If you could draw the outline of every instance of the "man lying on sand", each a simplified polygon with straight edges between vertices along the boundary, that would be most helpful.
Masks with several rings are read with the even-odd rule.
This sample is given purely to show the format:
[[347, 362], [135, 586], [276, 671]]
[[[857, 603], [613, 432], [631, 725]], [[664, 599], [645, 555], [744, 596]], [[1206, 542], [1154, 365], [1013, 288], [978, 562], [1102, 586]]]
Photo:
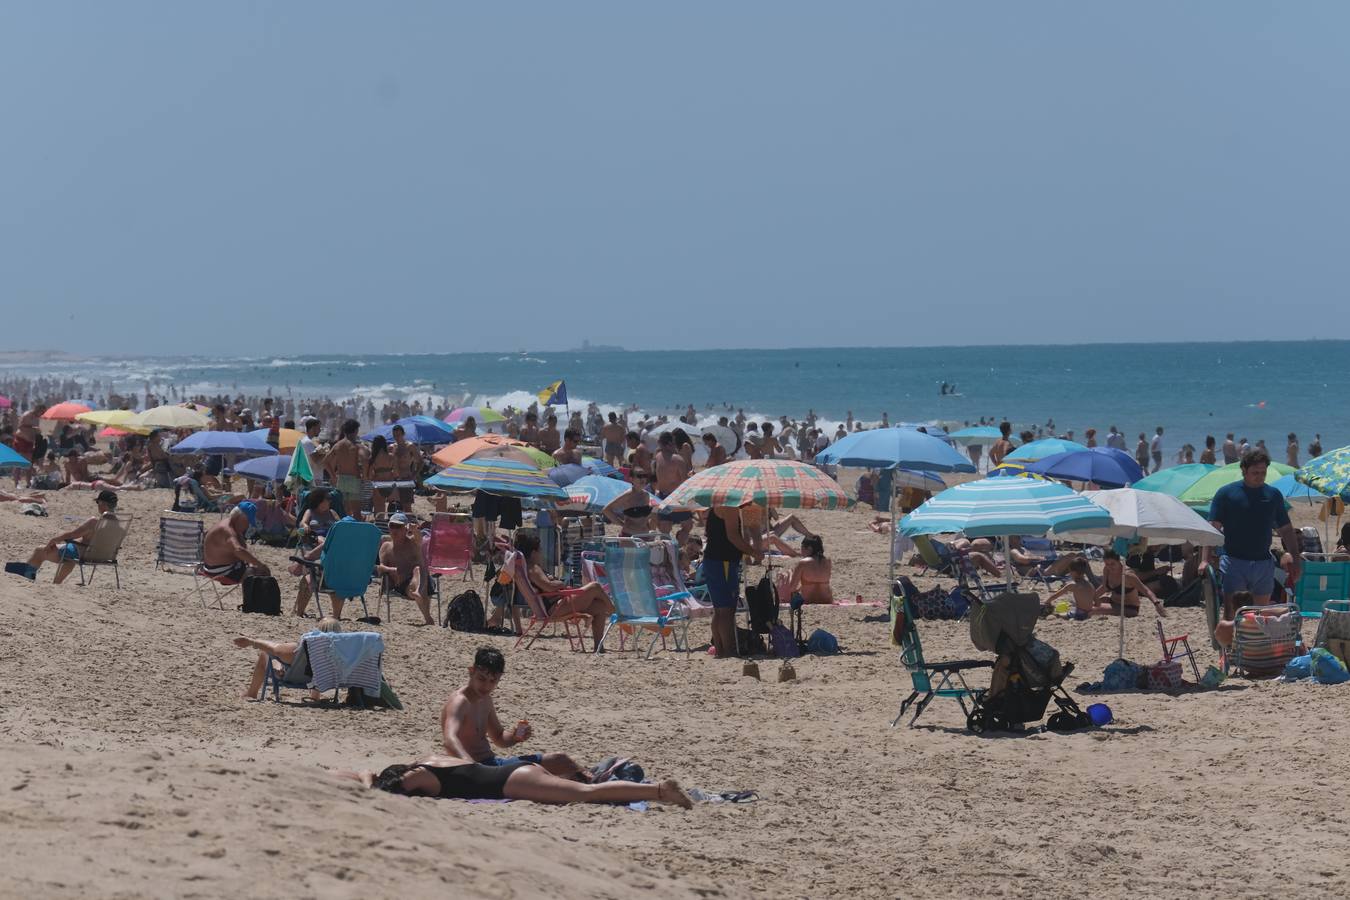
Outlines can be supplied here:
[[[242, 649], [249, 648], [257, 650], [258, 654], [249, 685], [242, 694], [243, 699], [257, 700], [265, 678], [269, 656], [274, 658], [287, 665], [293, 662], [300, 646], [298, 642], [272, 642], [240, 636], [233, 640], [234, 645]], [[334, 618], [329, 617], [319, 620], [314, 630], [329, 633], [341, 633], [343, 629], [340, 621]], [[318, 700], [320, 696], [318, 691], [311, 690], [310, 694], [311, 700]]]
[[532, 732], [527, 721], [521, 720], [512, 732], [504, 733], [491, 696], [504, 672], [504, 656], [494, 647], [485, 646], [477, 649], [469, 674], [468, 684], [451, 694], [444, 703], [441, 716], [442, 739], [447, 754], [486, 766], [512, 766], [523, 763], [538, 764], [551, 775], [589, 781], [589, 775], [568, 756], [560, 753], [530, 754], [516, 756], [498, 757], [493, 752], [492, 745], [507, 749], [529, 740]]
[[269, 575], [271, 570], [247, 550], [244, 539], [249, 527], [256, 524], [256, 508], [251, 501], [243, 501], [230, 513], [206, 531], [203, 543], [203, 560], [202, 573], [219, 583], [229, 585], [240, 583], [251, 569], [254, 574]]
[[617, 780], [599, 784], [585, 784], [552, 775], [538, 764], [519, 761], [500, 766], [485, 766], [457, 756], [430, 756], [407, 765], [390, 765], [380, 772], [338, 772], [339, 776], [359, 781], [366, 786], [397, 794], [471, 800], [521, 799], [544, 803], [625, 803], [637, 801], [653, 801], [675, 804], [687, 810], [693, 803], [674, 779], [655, 784], [643, 784]]
[[61, 584], [74, 569], [80, 558], [80, 547], [89, 543], [100, 520], [114, 517], [119, 496], [112, 491], [104, 489], [94, 497], [98, 514], [86, 520], [81, 524], [54, 537], [32, 554], [28, 560], [30, 580], [36, 580], [37, 573], [45, 562], [54, 562], [60, 564], [53, 583]]

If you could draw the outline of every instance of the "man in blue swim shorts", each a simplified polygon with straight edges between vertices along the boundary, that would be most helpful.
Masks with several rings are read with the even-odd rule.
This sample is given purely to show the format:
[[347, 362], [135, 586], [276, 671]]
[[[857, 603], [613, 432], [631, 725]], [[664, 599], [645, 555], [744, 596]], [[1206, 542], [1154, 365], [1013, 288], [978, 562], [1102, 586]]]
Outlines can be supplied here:
[[33, 552], [28, 561], [29, 580], [35, 580], [40, 567], [46, 562], [58, 563], [58, 568], [53, 582], [58, 584], [62, 583], [76, 567], [80, 558], [80, 547], [89, 543], [99, 522], [106, 518], [115, 518], [118, 496], [113, 490], [103, 489], [94, 497], [98, 515], [86, 520], [78, 526], [55, 536], [44, 545]]
[[[1224, 535], [1223, 553], [1219, 561], [1219, 571], [1224, 599], [1225, 619], [1232, 619], [1236, 611], [1233, 595], [1241, 591], [1251, 592], [1255, 606], [1268, 604], [1273, 590], [1276, 567], [1270, 551], [1272, 532], [1277, 530], [1290, 559], [1288, 576], [1296, 581], [1301, 571], [1301, 548], [1297, 533], [1291, 524], [1282, 492], [1265, 483], [1270, 457], [1264, 449], [1254, 449], [1245, 454], [1240, 461], [1243, 479], [1221, 487], [1213, 496], [1209, 519]], [[1203, 548], [1201, 562], [1202, 567], [1208, 564], [1209, 548]]]

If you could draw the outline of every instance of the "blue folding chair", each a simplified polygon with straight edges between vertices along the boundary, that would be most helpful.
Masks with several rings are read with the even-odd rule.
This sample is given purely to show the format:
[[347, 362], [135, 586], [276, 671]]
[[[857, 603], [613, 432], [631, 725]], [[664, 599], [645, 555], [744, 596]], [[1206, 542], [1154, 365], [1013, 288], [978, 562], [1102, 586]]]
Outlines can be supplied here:
[[653, 633], [645, 658], [652, 657], [657, 641], [668, 634], [673, 634], [676, 649], [689, 653], [688, 631], [689, 615], [683, 603], [691, 596], [686, 592], [658, 596], [652, 573], [653, 555], [660, 554], [659, 561], [664, 563], [667, 549], [660, 544], [624, 539], [611, 539], [604, 542], [606, 587], [616, 610], [611, 616], [599, 644], [603, 647], [606, 638], [616, 625], [623, 631], [645, 630]]
[[315, 601], [322, 616], [320, 592], [331, 593], [336, 601], [360, 598], [367, 620], [370, 616], [365, 597], [378, 557], [382, 536], [379, 528], [373, 524], [345, 518], [333, 524], [326, 535], [321, 556], [317, 562], [296, 556], [290, 558], [308, 569]]

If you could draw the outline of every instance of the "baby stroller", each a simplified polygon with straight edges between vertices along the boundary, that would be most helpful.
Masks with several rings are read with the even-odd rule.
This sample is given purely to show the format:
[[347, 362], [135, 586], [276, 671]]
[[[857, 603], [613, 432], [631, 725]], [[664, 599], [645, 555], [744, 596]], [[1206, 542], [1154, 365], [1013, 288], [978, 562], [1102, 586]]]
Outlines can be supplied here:
[[1052, 698], [1058, 708], [1046, 724], [1051, 731], [1069, 731], [1088, 726], [1091, 721], [1061, 686], [1072, 670], [1072, 663], [1062, 663], [1055, 649], [1034, 637], [1034, 630], [1040, 615], [1040, 598], [1034, 594], [1004, 593], [983, 604], [976, 604], [970, 615], [971, 636], [976, 648], [997, 653], [990, 689], [977, 696], [967, 719], [967, 728], [975, 734], [992, 731], [1019, 731], [1025, 724], [1041, 721]]

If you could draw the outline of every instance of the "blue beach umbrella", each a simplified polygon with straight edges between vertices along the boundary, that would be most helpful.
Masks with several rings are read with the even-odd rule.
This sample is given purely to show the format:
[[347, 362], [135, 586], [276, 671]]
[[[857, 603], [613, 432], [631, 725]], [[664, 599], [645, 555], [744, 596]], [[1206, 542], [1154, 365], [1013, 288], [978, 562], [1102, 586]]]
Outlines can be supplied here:
[[1083, 482], [1093, 482], [1105, 488], [1118, 488], [1133, 484], [1143, 478], [1144, 474], [1138, 464], [1128, 453], [1115, 448], [1098, 447], [1048, 456], [1028, 464], [1025, 471], [1060, 479]]
[[[632, 486], [624, 481], [599, 475], [588, 475], [579, 479], [565, 488], [568, 498], [565, 504], [560, 501], [559, 506], [566, 509], [579, 511], [594, 515], [600, 514], [608, 504], [629, 490]], [[654, 507], [660, 503], [660, 499], [649, 493], [649, 504]]]
[[999, 428], [992, 426], [974, 426], [950, 433], [949, 437], [961, 444], [994, 444], [1001, 438], [1001, 432]]
[[933, 497], [901, 520], [901, 532], [909, 536], [928, 534], [963, 533], [969, 537], [1021, 535], [1043, 535], [1050, 532], [1102, 530], [1113, 523], [1108, 512], [1065, 486], [1054, 482], [1017, 478], [991, 478], [956, 485]]
[[617, 468], [603, 460], [588, 456], [583, 456], [581, 465], [588, 470], [591, 474], [605, 476], [612, 478], [623, 478], [622, 474]]
[[282, 482], [287, 478], [292, 462], [292, 454], [277, 455], [260, 457], [243, 461], [233, 467], [234, 473], [243, 477], [261, 481]]
[[1307, 485], [1300, 483], [1296, 480], [1296, 474], [1287, 474], [1270, 484], [1279, 490], [1287, 500], [1302, 499], [1307, 499], [1310, 503], [1327, 499], [1332, 495], [1325, 493]]
[[548, 478], [561, 487], [565, 487], [586, 476], [592, 474], [588, 468], [578, 464], [563, 464], [551, 468], [548, 472]]
[[30, 461], [7, 445], [0, 444], [0, 468], [22, 466], [31, 466]]
[[253, 432], [199, 431], [177, 443], [171, 448], [170, 453], [179, 455], [192, 454], [228, 456], [237, 457], [256, 457], [277, 455], [278, 451]]
[[543, 497], [565, 500], [568, 494], [544, 473], [532, 465], [511, 459], [469, 457], [447, 468], [423, 482], [428, 486], [440, 490], [484, 491], [497, 495], [524, 497]]
[[383, 425], [362, 436], [363, 440], [370, 441], [376, 436], [384, 436], [388, 442], [393, 442], [393, 429], [395, 425], [403, 426], [407, 442], [422, 445], [448, 444], [453, 441], [453, 427], [431, 417], [418, 415], [401, 418], [393, 423]]
[[911, 470], [933, 472], [975, 472], [976, 468], [966, 457], [940, 438], [903, 426], [850, 433], [815, 456], [817, 463], [864, 468], [887, 468], [898, 467]]
[[1089, 448], [1079, 442], [1056, 438], [1046, 438], [1025, 444], [1009, 453], [1004, 459], [1014, 461], [1031, 462], [1055, 455]]

